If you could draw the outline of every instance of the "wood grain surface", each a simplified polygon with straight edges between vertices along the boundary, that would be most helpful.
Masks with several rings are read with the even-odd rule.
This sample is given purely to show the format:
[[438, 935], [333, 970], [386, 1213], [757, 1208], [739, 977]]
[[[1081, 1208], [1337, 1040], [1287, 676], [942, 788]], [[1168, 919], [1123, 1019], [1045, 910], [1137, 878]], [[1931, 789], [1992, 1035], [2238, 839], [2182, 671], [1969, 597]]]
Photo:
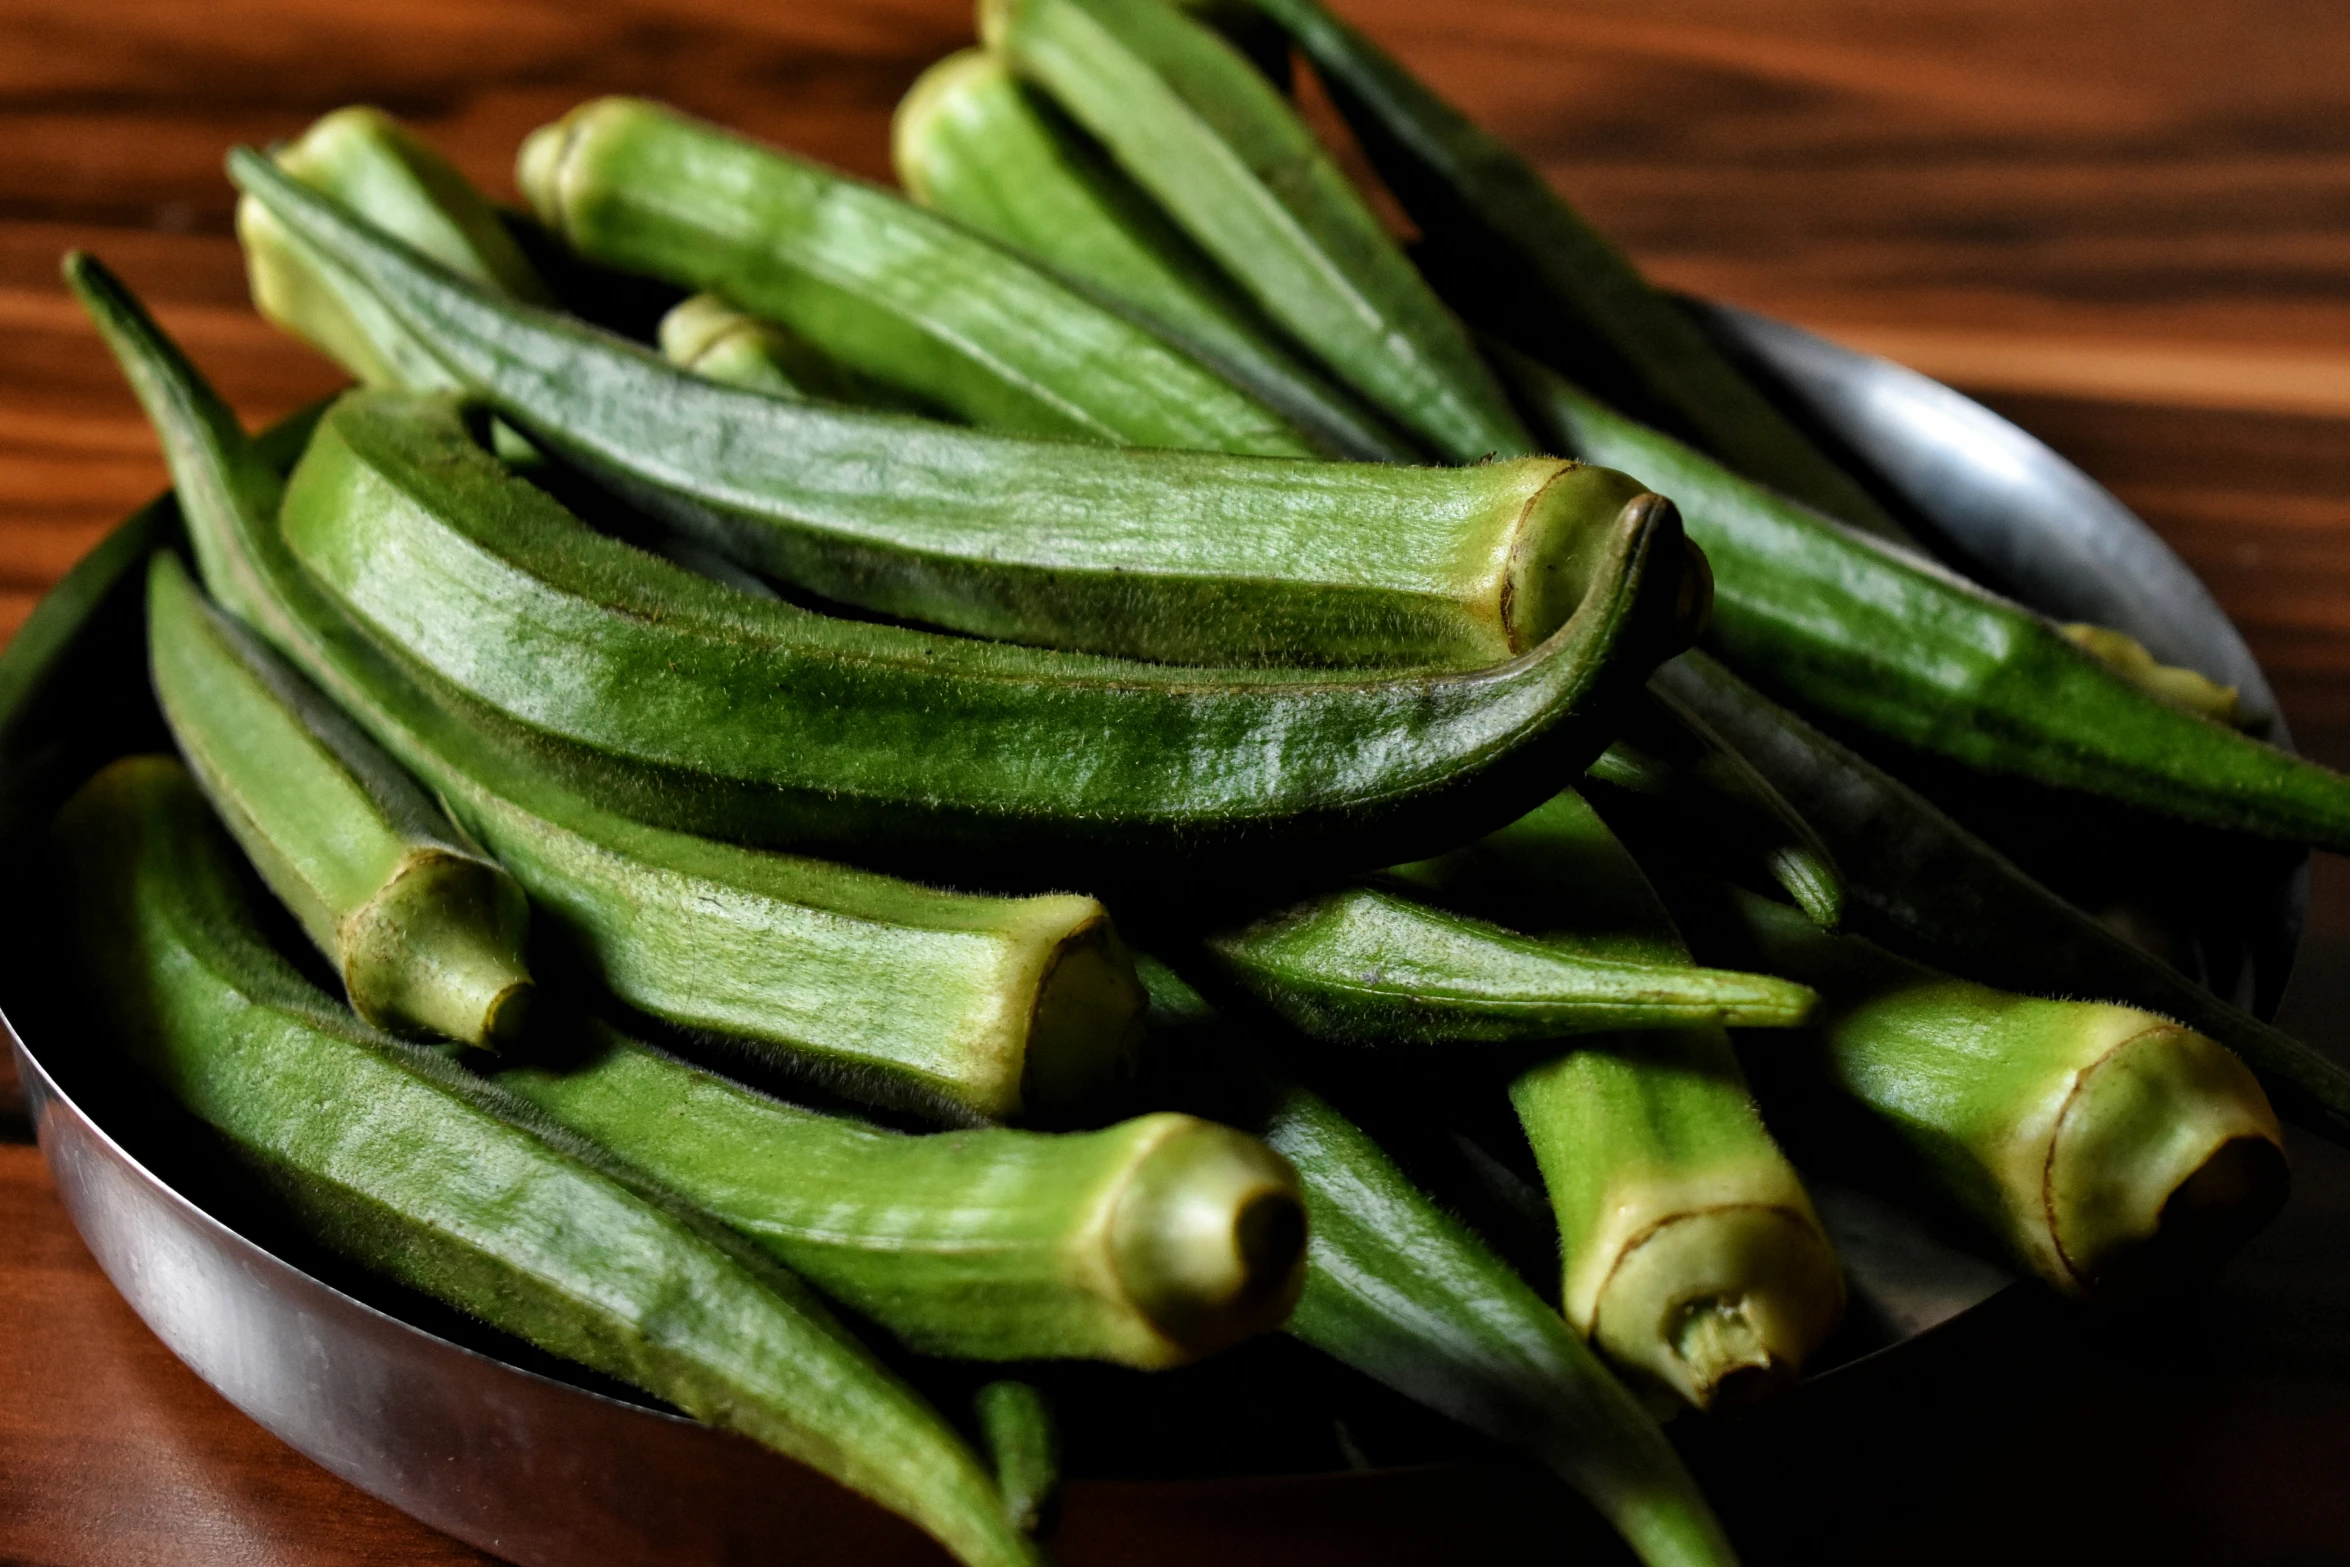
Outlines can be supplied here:
[[[1522, 148], [1664, 282], [1789, 317], [1972, 389], [2109, 483], [2185, 554], [2245, 630], [2306, 747], [2350, 763], [2350, 10], [2334, 0], [1494, 0], [1341, 0], [1342, 7]], [[0, 633], [14, 629], [49, 582], [162, 479], [151, 436], [55, 276], [61, 250], [94, 248], [137, 286], [252, 422], [277, 416], [336, 383], [328, 366], [261, 324], [247, 308], [219, 160], [229, 144], [286, 138], [335, 105], [365, 100], [410, 118], [492, 191], [509, 192], [511, 150], [525, 132], [593, 92], [644, 92], [880, 178], [891, 105], [926, 63], [970, 40], [969, 8], [951, 0], [395, 0], [363, 7], [318, 0], [4, 0], [0, 36]], [[1757, 1561], [2350, 1561], [2350, 1158], [2297, 1145], [2297, 1193], [2284, 1218], [2208, 1297], [2157, 1319], [2057, 1327], [2008, 1403], [1969, 1402], [1970, 1374], [1918, 1388], [1907, 1406], [1838, 1410], [1758, 1444], [1733, 1430], [1691, 1444]], [[0, 1564], [355, 1564], [481, 1561], [320, 1472], [229, 1409], [149, 1337], [78, 1246], [31, 1148], [0, 1147]], [[2331, 1049], [2350, 1045], [2350, 878], [2328, 861], [2286, 1020]]]

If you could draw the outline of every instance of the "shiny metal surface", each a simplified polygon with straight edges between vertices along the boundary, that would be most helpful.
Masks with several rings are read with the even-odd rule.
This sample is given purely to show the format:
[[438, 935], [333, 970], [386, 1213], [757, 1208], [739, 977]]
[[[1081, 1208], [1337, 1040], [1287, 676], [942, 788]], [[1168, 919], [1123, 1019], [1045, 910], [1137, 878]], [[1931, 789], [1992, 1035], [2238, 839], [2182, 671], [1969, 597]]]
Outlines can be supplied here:
[[[947, 1559], [910, 1527], [799, 1466], [722, 1432], [511, 1366], [396, 1318], [311, 1277], [180, 1196], [74, 1104], [27, 1042], [2, 1020], [49, 1167], [79, 1232], [124, 1298], [178, 1356], [249, 1416], [335, 1473], [453, 1536], [526, 1567], [590, 1562], [625, 1567], [744, 1562], [895, 1564]], [[1717, 310], [1714, 321], [1809, 401], [1816, 416], [1879, 466], [1953, 542], [2001, 576], [2000, 586], [2049, 613], [2121, 626], [2164, 657], [2229, 681], [2273, 711], [2273, 699], [2237, 635], [2184, 565], [2127, 510], [2033, 438], [1945, 387], [1763, 318]], [[1550, 1516], [1527, 1545], [1510, 1533], [1514, 1479], [1498, 1468], [1461, 1464], [1411, 1470], [1205, 1482], [1072, 1482], [1054, 1552], [1063, 1564], [1189, 1562], [1236, 1548], [1289, 1563], [1550, 1560], [1560, 1545]], [[1820, 1381], [1848, 1381], [1885, 1355], [1911, 1355], [1982, 1314], [1970, 1310], [2009, 1283], [2001, 1271], [1942, 1245], [1897, 1210], [1854, 1194], [1823, 1192], [1822, 1212], [1852, 1265], [1854, 1292], [1895, 1346], [1848, 1345], [1855, 1358]], [[2299, 907], [2281, 894], [2269, 943], [2289, 952]]]

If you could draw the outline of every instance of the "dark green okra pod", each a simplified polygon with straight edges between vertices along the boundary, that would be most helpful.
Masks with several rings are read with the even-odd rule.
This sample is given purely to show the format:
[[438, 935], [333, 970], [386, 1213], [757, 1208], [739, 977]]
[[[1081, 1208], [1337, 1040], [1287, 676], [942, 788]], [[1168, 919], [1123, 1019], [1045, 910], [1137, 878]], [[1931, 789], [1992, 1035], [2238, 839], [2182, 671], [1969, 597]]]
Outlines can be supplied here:
[[1890, 1145], [1899, 1164], [1996, 1238], [2023, 1266], [2075, 1298], [2122, 1300], [2173, 1292], [2202, 1280], [2276, 1213], [2289, 1183], [2277, 1120], [2252, 1073], [2224, 1047], [2163, 1017], [2113, 1004], [2023, 997], [1952, 978], [1856, 938], [1823, 933], [1792, 911], [1731, 887], [1698, 886], [1675, 898], [1708, 955], [1764, 964], [1817, 985], [1827, 1003], [1805, 1036], [1757, 1061], [1757, 1082], [1806, 1101], [1785, 1109], [1789, 1121], [1818, 1120], [1821, 1101], [1841, 1101], [1868, 1125], [1854, 1136], [1850, 1114], [1837, 1121], [1847, 1169], [1854, 1148]]
[[1535, 1040], [1618, 1031], [1684, 1028], [1696, 1022], [1763, 1028], [1793, 1026], [1808, 1016], [1816, 1000], [1804, 987], [1762, 974], [1740, 973], [1520, 936], [1494, 924], [1445, 912], [1376, 886], [1357, 886], [1312, 896], [1240, 926], [1213, 930], [1201, 942], [1207, 962], [1228, 982], [1308, 1037], [1351, 1045], [1426, 1045]]
[[1331, 455], [1397, 462], [1415, 461], [1418, 450], [1281, 340], [1278, 330], [1097, 146], [988, 50], [967, 50], [932, 66], [900, 102], [893, 125], [893, 157], [900, 181], [916, 201], [1037, 260], [1181, 346], [1291, 419]]
[[368, 1029], [300, 977], [260, 936], [235, 856], [182, 767], [164, 758], [130, 758], [106, 770], [67, 805], [56, 832], [86, 1000], [150, 1077], [248, 1159], [318, 1242], [552, 1353], [577, 1360], [796, 1458], [912, 1520], [972, 1567], [1032, 1567], [1040, 1558], [1006, 1522], [992, 1478], [940, 1417], [831, 1319], [807, 1287], [634, 1172], [603, 1160], [442, 1058]]
[[1305, 1288], [1287, 1331], [1345, 1364], [1550, 1468], [1591, 1501], [1650, 1567], [1723, 1567], [1736, 1557], [1709, 1507], [1657, 1425], [1564, 1321], [1477, 1236], [1415, 1186], [1371, 1138], [1319, 1095], [1278, 1075], [1256, 1040], [1243, 1041], [1173, 972], [1145, 957], [1137, 965], [1152, 993], [1154, 1042], [1209, 1078], [1207, 1111], [1255, 1129], [1292, 1163], [1301, 1181], [1310, 1226]]
[[[1535, 645], [1587, 595], [1611, 520], [1637, 493], [1604, 471], [1533, 459], [1464, 470], [1311, 463], [1033, 441], [765, 395], [703, 381], [579, 323], [500, 300], [443, 273], [352, 215], [241, 151], [233, 169], [285, 222], [370, 285], [473, 391], [536, 439], [660, 516], [766, 573], [870, 610], [1013, 641], [1199, 664], [1482, 666]], [[940, 665], [1018, 656], [957, 641]], [[1165, 685], [1192, 678], [1135, 670], [1124, 679]], [[920, 645], [867, 627], [857, 640]]]
[[156, 553], [149, 574], [148, 642], [152, 679], [163, 714], [194, 776], [267, 882], [334, 966], [360, 1018], [399, 1033], [429, 1032], [476, 1046], [495, 1047], [518, 1034], [533, 988], [521, 954], [528, 914], [523, 893], [506, 872], [481, 854], [399, 766], [248, 631], [205, 601], [174, 552]]
[[[1761, 1121], [1726, 1035], [1717, 1026], [1589, 1040], [1518, 1077], [1509, 1090], [1557, 1217], [1564, 1268], [1562, 1303], [1568, 1320], [1624, 1365], [1701, 1408], [1747, 1401], [1785, 1386], [1834, 1327], [1844, 1301], [1840, 1269], [1798, 1177]], [[1484, 840], [1393, 873], [1430, 901], [1508, 924], [1566, 948], [1658, 963], [1688, 961], [1687, 949], [1642, 872], [1585, 801], [1567, 792]]]
[[1546, 433], [1580, 457], [1622, 468], [1675, 497], [1715, 573], [1716, 599], [1709, 639], [1733, 663], [1823, 712], [1978, 768], [2101, 795], [2222, 829], [2350, 851], [2350, 779], [2187, 711], [2127, 681], [2049, 622], [1897, 547], [1868, 538], [1744, 480], [1671, 438], [1627, 420], [1532, 361], [1505, 351], [1496, 356]]
[[1655, 684], [1687, 704], [1742, 753], [1823, 836], [1846, 871], [1857, 923], [1890, 944], [1965, 977], [2052, 998], [2088, 996], [2130, 1004], [2175, 1019], [2233, 1049], [2250, 1065], [2286, 1116], [2350, 1145], [2350, 1070], [2203, 988], [2049, 890], [1908, 787], [1756, 692], [1712, 658], [1692, 652], [1660, 669]]
[[643, 100], [607, 97], [583, 105], [524, 141], [517, 180], [543, 221], [589, 259], [715, 294], [788, 327], [861, 373], [937, 403], [978, 424], [1021, 433], [1154, 446], [1306, 457], [1314, 450], [1286, 420], [1185, 353], [993, 242], [879, 189]]
[[1024, 1533], [1035, 1534], [1052, 1509], [1059, 1483], [1060, 1453], [1057, 1427], [1050, 1400], [1033, 1384], [1013, 1379], [1001, 1379], [981, 1385], [972, 1400], [984, 1447], [994, 1463], [1007, 1518]]
[[1050, 1134], [990, 1129], [907, 1135], [774, 1101], [590, 1024], [577, 1058], [501, 1070], [499, 1084], [757, 1242], [796, 1272], [923, 1353], [994, 1361], [1084, 1357], [1153, 1368], [1182, 1364], [1279, 1325], [1295, 1301], [1306, 1235], [1293, 1174], [1252, 1137], [1186, 1115], [1149, 1115], [1094, 1132]]
[[1616, 371], [1634, 405], [1685, 431], [1732, 469], [1881, 536], [1905, 540], [1906, 534], [1860, 486], [1787, 419], [1709, 340], [1681, 308], [1643, 279], [1629, 259], [1560, 198], [1538, 171], [1317, 0], [1253, 0], [1306, 54], [1383, 177], [1423, 232], [1423, 248], [1454, 302], [1481, 325], [1499, 329], [1550, 361], [1581, 372], [1593, 356]]
[[275, 524], [290, 441], [257, 448], [216, 394], [110, 274], [88, 257], [71, 258], [66, 271], [157, 425], [208, 586], [436, 793], [534, 897], [541, 931], [552, 929], [623, 1000], [650, 1013], [730, 1036], [781, 1066], [822, 1076], [848, 1095], [955, 1119], [1084, 1120], [1129, 1074], [1142, 1000], [1101, 904], [1088, 897], [990, 898], [951, 894], [813, 859], [766, 853], [648, 826], [595, 805], [493, 747], [346, 623], [295, 565]]
[[981, 35], [1017, 74], [1042, 86], [1270, 316], [1354, 390], [1442, 455], [1463, 462], [1533, 450], [1527, 432], [1458, 321], [1439, 302], [1296, 112], [1239, 52], [1205, 25], [1156, 0], [980, 0]]

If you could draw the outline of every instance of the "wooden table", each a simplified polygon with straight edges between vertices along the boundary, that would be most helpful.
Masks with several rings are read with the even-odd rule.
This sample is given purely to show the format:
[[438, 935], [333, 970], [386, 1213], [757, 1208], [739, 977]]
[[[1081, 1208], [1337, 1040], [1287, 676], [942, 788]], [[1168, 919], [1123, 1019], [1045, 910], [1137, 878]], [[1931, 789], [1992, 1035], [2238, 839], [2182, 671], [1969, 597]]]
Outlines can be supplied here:
[[[1717, 0], [1353, 0], [1344, 7], [1523, 148], [1666, 282], [1786, 316], [1958, 382], [2054, 442], [2146, 515], [2214, 586], [2271, 673], [2304, 746], [2342, 765], [2350, 746], [2350, 9], [2284, 0], [1805, 0], [1766, 8]], [[249, 313], [219, 163], [227, 145], [289, 136], [331, 106], [367, 100], [412, 119], [495, 191], [521, 135], [591, 92], [650, 93], [868, 174], [884, 175], [889, 107], [923, 65], [970, 40], [968, 9], [954, 0], [605, 0], [426, 0], [362, 7], [317, 0], [10, 0], [0, 14], [0, 632], [162, 475], [149, 433], [54, 273], [62, 249], [87, 245], [122, 270], [254, 422], [280, 414], [335, 384], [329, 368]], [[1968, 1408], [1963, 1377], [1839, 1417], [1711, 1478], [1758, 1560], [2350, 1561], [2350, 1156], [2297, 1146], [2297, 1193], [2284, 1218], [2206, 1299], [2141, 1324], [2078, 1324], [2042, 1340], [2013, 1403]], [[344, 1486], [245, 1421], [177, 1364], [114, 1296], [69, 1229], [30, 1146], [0, 1146], [0, 1562], [343, 1565], [483, 1560]], [[2326, 861], [2287, 1022], [2329, 1048], [2350, 1046], [2350, 875]]]

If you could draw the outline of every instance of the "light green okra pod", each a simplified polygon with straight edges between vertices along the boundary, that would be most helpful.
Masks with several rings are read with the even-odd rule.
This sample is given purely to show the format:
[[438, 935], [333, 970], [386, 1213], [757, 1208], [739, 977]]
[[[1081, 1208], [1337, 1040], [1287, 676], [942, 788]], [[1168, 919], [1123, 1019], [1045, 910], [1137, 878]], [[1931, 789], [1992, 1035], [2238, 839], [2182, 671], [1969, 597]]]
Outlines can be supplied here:
[[985, 1383], [974, 1396], [974, 1409], [985, 1448], [995, 1465], [998, 1487], [1003, 1495], [1007, 1517], [1025, 1533], [1035, 1533], [1053, 1505], [1060, 1478], [1058, 1432], [1050, 1400], [1034, 1385], [1010, 1378]]
[[1209, 960], [1225, 979], [1310, 1038], [1357, 1045], [1425, 1045], [1528, 1040], [1629, 1030], [1676, 1029], [1699, 1023], [1788, 1027], [1808, 1017], [1817, 999], [1804, 987], [1765, 975], [1694, 967], [1683, 958], [1587, 950], [1519, 935], [1483, 920], [1460, 917], [1371, 885], [1314, 895], [1238, 927], [1213, 930], [1202, 941]]
[[501, 1070], [498, 1083], [753, 1239], [795, 1271], [923, 1353], [987, 1360], [1087, 1357], [1146, 1367], [1175, 1366], [1279, 1325], [1296, 1299], [1306, 1237], [1293, 1174], [1253, 1138], [1185, 1115], [1154, 1114], [1089, 1133], [1045, 1134], [997, 1129], [906, 1135], [776, 1102], [591, 1025], [582, 1060]]
[[[1510, 1094], [1542, 1172], [1560, 1229], [1565, 1317], [1624, 1366], [1702, 1408], [1747, 1401], [1784, 1387], [1833, 1328], [1843, 1305], [1842, 1273], [1799, 1180], [1760, 1118], [1726, 1034], [1717, 1026], [1588, 1041], [1517, 1078]], [[1688, 952], [1640, 870], [1582, 798], [1567, 792], [1475, 845], [1394, 873], [1431, 900], [1489, 918], [1567, 947], [1654, 962], [1687, 961]]]
[[75, 257], [66, 271], [157, 425], [207, 586], [442, 799], [534, 898], [539, 916], [621, 999], [649, 1013], [732, 1036], [792, 1069], [817, 1073], [851, 1096], [958, 1119], [1082, 1119], [1130, 1073], [1142, 999], [1098, 901], [1077, 895], [1006, 899], [950, 894], [815, 859], [768, 853], [656, 828], [595, 805], [486, 743], [346, 623], [294, 564], [274, 523], [283, 483], [216, 394], [115, 279], [89, 257]]
[[1307, 457], [1313, 449], [1284, 419], [1186, 354], [995, 243], [880, 189], [642, 100], [606, 97], [581, 106], [524, 141], [517, 180], [542, 220], [581, 253], [603, 264], [664, 278], [780, 322], [852, 368], [948, 408], [973, 423], [1023, 433], [1155, 446]]
[[899, 179], [913, 199], [1052, 268], [1093, 295], [1133, 315], [1284, 414], [1334, 456], [1397, 462], [1417, 461], [1418, 449], [1279, 338], [1279, 331], [1102, 151], [1033, 88], [1017, 81], [996, 54], [969, 49], [932, 66], [901, 101], [893, 123], [893, 157]]
[[927, 405], [848, 368], [800, 335], [735, 307], [712, 293], [690, 295], [664, 314], [656, 332], [662, 355], [680, 367], [717, 381], [779, 395], [806, 397], [858, 406], [929, 413]]
[[1592, 1502], [1650, 1567], [1725, 1567], [1737, 1558], [1713, 1513], [1657, 1424], [1558, 1314], [1476, 1235], [1412, 1183], [1379, 1145], [1328, 1101], [1273, 1069], [1263, 1043], [1234, 1028], [1164, 965], [1144, 955], [1137, 966], [1152, 996], [1153, 1055], [1204, 1078], [1198, 1109], [1260, 1133], [1298, 1171], [1309, 1221], [1306, 1283], [1287, 1332], [1382, 1384], [1546, 1465]]
[[[293, 178], [344, 201], [459, 275], [532, 303], [553, 304], [553, 297], [492, 207], [444, 157], [378, 109], [354, 107], [335, 110], [312, 125], [299, 140], [274, 152], [275, 160]], [[323, 351], [364, 383], [427, 390], [452, 386], [448, 373], [380, 303], [348, 282], [248, 196], [237, 203], [236, 222], [255, 306], [264, 317]]]
[[2169, 1020], [2127, 1006], [2020, 996], [1950, 977], [1853, 937], [1825, 934], [1791, 911], [1732, 887], [1706, 887], [1691, 894], [1705, 909], [1691, 921], [1701, 940], [1814, 982], [1828, 1001], [1817, 1023], [1757, 1074], [1760, 1083], [1815, 1100], [1831, 1097], [1858, 1111], [1917, 1179], [1985, 1228], [2023, 1266], [2073, 1297], [2116, 1301], [2171, 1291], [2202, 1280], [2275, 1214], [2289, 1183], [2278, 1120], [2248, 1067], [2222, 1046]]
[[807, 1287], [636, 1173], [600, 1158], [433, 1052], [405, 1046], [360, 1023], [301, 978], [260, 936], [234, 855], [184, 769], [167, 758], [129, 758], [100, 773], [61, 813], [55, 835], [86, 998], [148, 1075], [254, 1165], [313, 1239], [504, 1331], [634, 1385], [795, 1458], [915, 1522], [971, 1567], [1034, 1567], [1041, 1559], [1005, 1521], [994, 1482], [940, 1416], [833, 1321]]
[[[1460, 470], [1311, 462], [1031, 440], [760, 394], [704, 381], [568, 319], [496, 299], [424, 265], [408, 248], [242, 151], [232, 167], [286, 221], [371, 285], [502, 416], [643, 508], [774, 577], [886, 614], [1012, 642], [1203, 666], [1408, 666], [1480, 670], [1537, 640], [1588, 601], [1594, 554], [1640, 494], [1606, 471], [1529, 458]], [[958, 641], [919, 656], [943, 671], [983, 661], [1009, 670], [1016, 651]], [[905, 633], [827, 632], [834, 644], [916, 646]], [[1165, 672], [1128, 668], [1129, 686], [1172, 684]]]
[[1270, 316], [1352, 388], [1443, 456], [1466, 462], [1536, 449], [1461, 325], [1440, 303], [1292, 108], [1237, 50], [1204, 25], [1157, 0], [980, 0], [981, 36], [1019, 75], [1042, 86]]
[[156, 553], [148, 577], [148, 641], [153, 682], [163, 714], [194, 775], [268, 883], [335, 967], [360, 1018], [399, 1033], [426, 1032], [493, 1049], [519, 1033], [533, 991], [521, 953], [528, 914], [524, 894], [505, 871], [482, 855], [393, 761], [253, 635], [205, 601], [175, 552]]

